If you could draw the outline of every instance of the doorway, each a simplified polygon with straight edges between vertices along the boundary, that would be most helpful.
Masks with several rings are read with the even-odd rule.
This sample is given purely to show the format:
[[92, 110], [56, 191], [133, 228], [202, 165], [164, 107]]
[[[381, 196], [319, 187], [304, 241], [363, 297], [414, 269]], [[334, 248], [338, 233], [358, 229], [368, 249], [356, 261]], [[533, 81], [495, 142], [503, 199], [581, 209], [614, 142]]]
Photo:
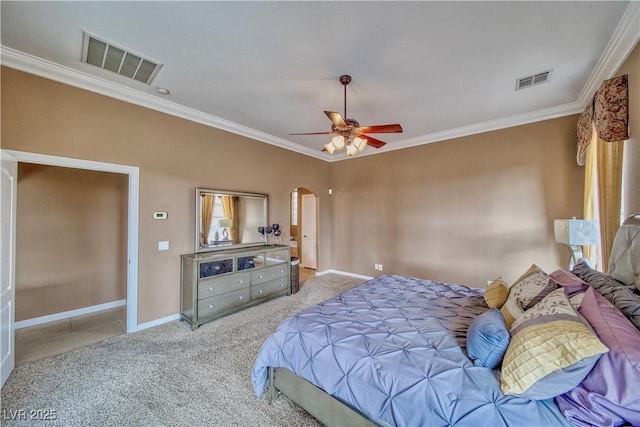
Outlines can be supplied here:
[[300, 260], [300, 282], [302, 283], [310, 277], [315, 276], [317, 265], [317, 246], [318, 242], [317, 233], [317, 196], [311, 191], [302, 187], [298, 187], [291, 194], [291, 217], [290, 232], [291, 240], [290, 244], [292, 257], [298, 257]]
[[[21, 162], [80, 169], [109, 172], [128, 175], [127, 194], [127, 230], [126, 315], [126, 331], [129, 333], [137, 331], [138, 259], [138, 231], [139, 209], [139, 168], [135, 167], [84, 160], [9, 150], [2, 150], [3, 164], [8, 161], [17, 169], [17, 163]], [[2, 343], [6, 342], [11, 349], [15, 347], [15, 331], [14, 326], [16, 313], [12, 312], [10, 317], [11, 327], [2, 329]], [[10, 291], [2, 297], [10, 306], [14, 306], [15, 294], [15, 279], [12, 274], [7, 284], [3, 283]], [[9, 371], [13, 368], [15, 355], [11, 353], [10, 357], [2, 358], [3, 383], [8, 375], [4, 367], [9, 367]], [[7, 267], [10, 272], [15, 268], [15, 247], [9, 247], [9, 253], [3, 253], [3, 259], [10, 259], [12, 265]], [[3, 230], [4, 236], [11, 236], [15, 242], [15, 223], [13, 223], [10, 230]], [[11, 184], [14, 194], [18, 184], [13, 180]]]

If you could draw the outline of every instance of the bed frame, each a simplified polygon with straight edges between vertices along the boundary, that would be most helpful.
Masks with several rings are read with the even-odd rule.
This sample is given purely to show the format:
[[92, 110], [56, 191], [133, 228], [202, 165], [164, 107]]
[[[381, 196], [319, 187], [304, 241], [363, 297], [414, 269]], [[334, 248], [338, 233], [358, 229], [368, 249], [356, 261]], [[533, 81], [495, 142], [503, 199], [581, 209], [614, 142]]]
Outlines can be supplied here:
[[373, 422], [356, 410], [339, 400], [329, 395], [321, 389], [285, 368], [277, 368], [269, 367], [267, 383], [265, 390], [269, 403], [274, 400], [282, 393], [308, 412], [319, 421], [328, 426], [368, 426], [387, 427], [387, 424]]
[[[366, 426], [389, 427], [380, 420], [372, 421], [355, 409], [341, 401], [329, 395], [321, 389], [285, 368], [277, 368], [269, 367], [267, 383], [265, 390], [269, 404], [282, 393], [326, 426]], [[631, 248], [640, 245], [640, 214], [631, 216], [625, 220], [618, 234], [622, 235], [622, 228], [628, 233], [629, 228], [633, 226], [634, 232], [625, 235], [631, 238], [616, 238], [612, 255], [627, 251]], [[633, 271], [640, 271], [640, 265], [625, 265], [624, 268]]]

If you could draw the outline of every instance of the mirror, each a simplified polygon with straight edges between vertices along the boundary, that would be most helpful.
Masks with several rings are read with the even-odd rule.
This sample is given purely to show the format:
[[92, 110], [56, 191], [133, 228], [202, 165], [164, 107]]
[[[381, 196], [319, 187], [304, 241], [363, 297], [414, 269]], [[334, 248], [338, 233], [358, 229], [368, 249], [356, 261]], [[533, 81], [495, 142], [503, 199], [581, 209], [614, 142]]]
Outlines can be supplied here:
[[268, 224], [268, 196], [264, 194], [245, 193], [228, 191], [196, 188], [196, 252], [208, 251], [223, 248], [260, 245], [265, 243], [257, 228]]

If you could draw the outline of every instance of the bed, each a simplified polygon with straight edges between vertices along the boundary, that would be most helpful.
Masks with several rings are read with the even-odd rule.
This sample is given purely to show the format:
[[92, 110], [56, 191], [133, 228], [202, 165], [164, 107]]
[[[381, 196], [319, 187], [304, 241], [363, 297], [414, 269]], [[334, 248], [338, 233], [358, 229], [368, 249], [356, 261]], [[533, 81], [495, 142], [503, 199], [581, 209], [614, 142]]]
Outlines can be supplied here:
[[498, 277], [486, 290], [396, 275], [382, 275], [286, 319], [264, 343], [253, 366], [252, 383], [258, 397], [264, 394], [272, 400], [282, 392], [326, 425], [426, 426], [447, 425], [491, 426], [526, 425], [640, 425], [640, 252], [640, 215], [629, 217], [616, 236], [609, 275], [603, 275], [581, 263], [571, 272], [559, 270], [548, 274], [534, 264], [513, 285]]

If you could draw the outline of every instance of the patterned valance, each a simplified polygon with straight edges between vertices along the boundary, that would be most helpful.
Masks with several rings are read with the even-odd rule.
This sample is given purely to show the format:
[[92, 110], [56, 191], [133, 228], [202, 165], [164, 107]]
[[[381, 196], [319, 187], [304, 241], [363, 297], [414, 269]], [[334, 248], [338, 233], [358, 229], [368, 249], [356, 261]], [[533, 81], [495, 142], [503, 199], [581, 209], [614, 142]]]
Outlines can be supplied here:
[[628, 76], [625, 75], [605, 81], [598, 90], [595, 96], [594, 107], [594, 119], [598, 136], [606, 142], [621, 141], [628, 139]]
[[628, 139], [628, 76], [624, 75], [604, 81], [596, 93], [592, 101], [581, 115], [578, 121], [577, 128], [578, 164], [583, 165], [585, 153], [592, 136], [592, 123], [594, 124], [598, 137], [606, 142], [621, 141]]
[[577, 127], [577, 144], [578, 148], [577, 153], [577, 164], [584, 167], [585, 155], [592, 137], [593, 127], [593, 103], [590, 103], [579, 117]]

